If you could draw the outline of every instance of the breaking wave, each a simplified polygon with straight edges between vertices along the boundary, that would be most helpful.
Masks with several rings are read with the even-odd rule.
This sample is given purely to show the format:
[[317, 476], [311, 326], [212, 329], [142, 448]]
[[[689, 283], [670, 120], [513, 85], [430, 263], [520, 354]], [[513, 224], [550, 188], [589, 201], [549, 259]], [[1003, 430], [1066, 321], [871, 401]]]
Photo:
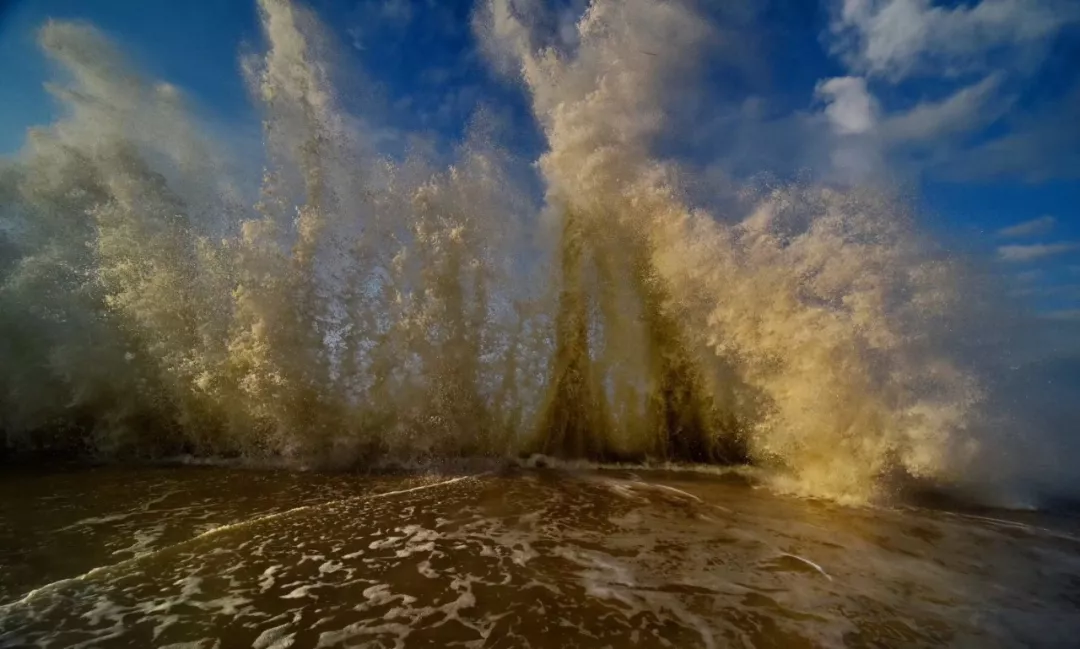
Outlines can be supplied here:
[[266, 50], [244, 60], [245, 77], [263, 120], [264, 167], [257, 199], [250, 199], [178, 89], [139, 74], [101, 33], [87, 24], [53, 22], [40, 29], [39, 44], [66, 74], [49, 88], [67, 110], [63, 119], [30, 132], [23, 152], [0, 167], [0, 422], [9, 449], [73, 448], [111, 456], [176, 454], [282, 458], [326, 465], [531, 452], [603, 462], [638, 461], [759, 464], [777, 468], [795, 492], [855, 499], [874, 497], [897, 474], [937, 481], [959, 480], [980, 450], [975, 430], [985, 392], [975, 372], [949, 351], [968, 317], [962, 269], [921, 236], [903, 201], [884, 191], [797, 184], [739, 188], [723, 212], [690, 199], [688, 168], [651, 152], [678, 94], [673, 81], [691, 79], [713, 32], [689, 4], [648, 0], [594, 0], [580, 19], [570, 45], [545, 41], [542, 17], [504, 0], [485, 0], [474, 11], [474, 32], [493, 69], [524, 85], [547, 146], [537, 165], [547, 192], [541, 204], [511, 170], [518, 163], [499, 143], [488, 114], [478, 111], [448, 166], [421, 152], [391, 159], [378, 150], [370, 123], [346, 110], [335, 86], [333, 40], [310, 11], [286, 0], [259, 0]]

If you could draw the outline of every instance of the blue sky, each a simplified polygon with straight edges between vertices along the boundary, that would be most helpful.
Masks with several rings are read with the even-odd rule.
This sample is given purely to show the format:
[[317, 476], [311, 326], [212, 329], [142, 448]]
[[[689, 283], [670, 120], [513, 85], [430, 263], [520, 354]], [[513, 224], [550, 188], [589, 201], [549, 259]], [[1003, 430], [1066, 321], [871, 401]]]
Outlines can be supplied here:
[[[803, 172], [843, 183], [884, 177], [916, 189], [926, 221], [950, 245], [980, 251], [1010, 278], [1012, 288], [1045, 312], [1080, 310], [1080, 65], [1080, 4], [1074, 0], [985, 0], [962, 3], [924, 0], [782, 0], [702, 2], [703, 12], [717, 24], [718, 43], [704, 64], [699, 85], [681, 102], [676, 129], [661, 148], [707, 170], [741, 178], [764, 172], [785, 176]], [[240, 52], [259, 45], [260, 35], [254, 0], [193, 0], [171, 4], [138, 0], [8, 0], [0, 8], [0, 153], [16, 153], [29, 126], [50, 122], [57, 108], [42, 87], [51, 69], [35, 44], [35, 30], [50, 18], [88, 20], [115, 39], [147, 74], [183, 88], [207, 120], [224, 127], [221, 132], [252, 132], [255, 123], [239, 69]], [[527, 156], [537, 155], [543, 145], [520, 90], [488, 70], [470, 27], [471, 2], [467, 0], [309, 0], [343, 45], [347, 63], [374, 81], [347, 87], [346, 95], [382, 129], [388, 150], [400, 150], [414, 133], [449, 143], [459, 136], [472, 111], [482, 102], [503, 117], [511, 145]], [[581, 11], [584, 0], [555, 0], [556, 31]]]

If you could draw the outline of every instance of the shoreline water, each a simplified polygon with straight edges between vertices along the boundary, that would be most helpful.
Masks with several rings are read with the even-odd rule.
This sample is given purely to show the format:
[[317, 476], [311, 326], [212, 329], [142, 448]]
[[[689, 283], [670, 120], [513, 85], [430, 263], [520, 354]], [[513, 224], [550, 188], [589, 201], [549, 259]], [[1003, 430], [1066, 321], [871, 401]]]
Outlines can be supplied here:
[[[517, 467], [484, 476], [371, 476], [175, 465], [155, 468], [105, 470], [28, 479], [21, 499], [0, 504], [21, 507], [16, 536], [0, 531], [0, 550], [24, 555], [18, 565], [52, 567], [47, 583], [36, 583], [32, 572], [19, 577], [36, 595], [13, 594], [0, 628], [0, 646], [63, 638], [65, 645], [91, 639], [94, 646], [191, 642], [208, 639], [246, 646], [279, 625], [299, 649], [356, 635], [415, 643], [502, 638], [504, 643], [547, 647], [537, 604], [571, 622], [559, 638], [609, 637], [610, 646], [638, 645], [721, 646], [733, 631], [757, 629], [757, 643], [807, 641], [871, 646], [873, 637], [911, 645], [1053, 641], [1070, 633], [1068, 579], [1080, 577], [1080, 520], [1064, 527], [1042, 512], [954, 512], [913, 507], [849, 507], [821, 499], [789, 498], [736, 478], [702, 471]], [[1057, 572], [1045, 573], [1046, 558], [1055, 557]]]

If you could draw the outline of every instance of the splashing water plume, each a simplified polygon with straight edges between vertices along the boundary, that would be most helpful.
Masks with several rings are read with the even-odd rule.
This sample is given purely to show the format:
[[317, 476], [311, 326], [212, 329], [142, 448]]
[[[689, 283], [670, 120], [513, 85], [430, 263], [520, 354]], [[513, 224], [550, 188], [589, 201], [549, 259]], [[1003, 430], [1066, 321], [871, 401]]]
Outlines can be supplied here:
[[701, 53], [717, 36], [688, 2], [594, 0], [580, 19], [572, 45], [553, 45], [544, 39], [542, 9], [508, 0], [483, 0], [475, 12], [474, 29], [493, 68], [523, 83], [548, 146], [538, 165], [547, 189], [543, 208], [537, 208], [481, 110], [447, 166], [419, 152], [397, 161], [380, 156], [367, 122], [345, 110], [336, 89], [332, 40], [311, 12], [286, 0], [259, 0], [266, 52], [243, 63], [251, 95], [262, 111], [265, 164], [258, 200], [247, 200], [174, 87], [143, 78], [97, 30], [85, 24], [51, 22], [40, 31], [40, 45], [68, 74], [50, 89], [68, 110], [63, 120], [31, 132], [23, 152], [0, 169], [5, 229], [0, 231], [0, 424], [12, 449], [83, 445], [109, 455], [177, 453], [283, 457], [314, 465], [529, 452], [599, 461], [748, 462], [776, 467], [795, 492], [858, 500], [875, 496], [885, 477], [898, 473], [938, 480], [954, 479], [974, 450], [970, 428], [981, 398], [979, 382], [944, 352], [959, 309], [958, 271], [919, 236], [900, 202], [881, 192], [794, 185], [743, 194], [744, 216], [713, 212], [687, 198], [685, 169], [652, 153], [680, 84], [695, 77]]

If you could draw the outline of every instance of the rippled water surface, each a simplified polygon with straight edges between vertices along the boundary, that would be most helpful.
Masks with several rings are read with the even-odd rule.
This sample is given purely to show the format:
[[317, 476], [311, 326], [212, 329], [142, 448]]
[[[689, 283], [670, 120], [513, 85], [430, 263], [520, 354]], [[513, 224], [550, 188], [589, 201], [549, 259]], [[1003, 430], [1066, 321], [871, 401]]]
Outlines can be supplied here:
[[1, 647], [141, 647], [552, 647], [1069, 646], [1080, 633], [1080, 527], [1074, 519], [1040, 514], [856, 508], [779, 497], [732, 477], [693, 473], [516, 471], [476, 475], [385, 477], [185, 467], [180, 468], [80, 470], [46, 475], [7, 474], [0, 499]]

